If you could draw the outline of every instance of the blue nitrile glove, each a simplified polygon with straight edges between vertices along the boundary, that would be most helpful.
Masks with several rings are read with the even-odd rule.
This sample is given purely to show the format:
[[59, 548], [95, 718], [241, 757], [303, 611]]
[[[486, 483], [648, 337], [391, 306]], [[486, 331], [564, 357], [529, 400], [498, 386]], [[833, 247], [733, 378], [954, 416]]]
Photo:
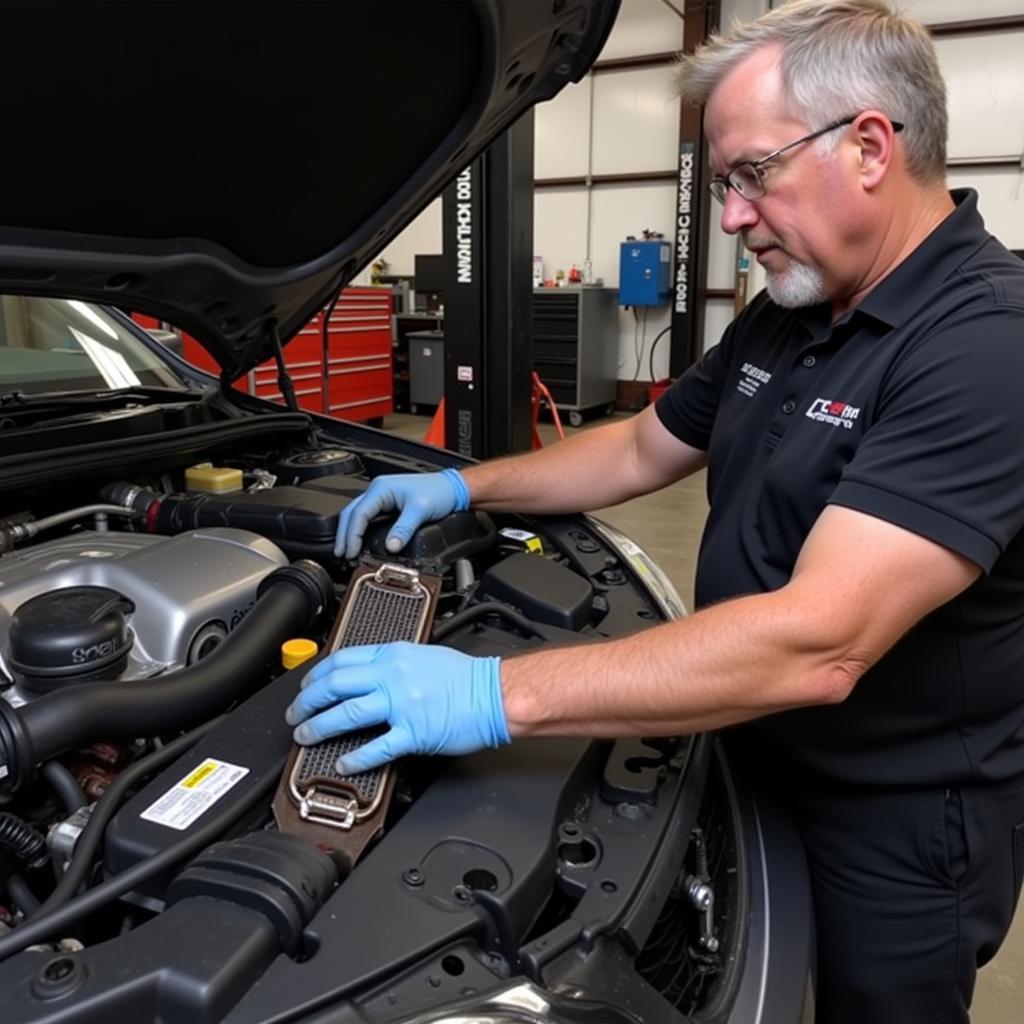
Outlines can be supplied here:
[[386, 475], [374, 479], [363, 495], [345, 507], [340, 518], [334, 550], [335, 555], [353, 559], [357, 556], [370, 520], [383, 513], [398, 509], [400, 515], [387, 534], [386, 545], [389, 552], [399, 552], [418, 528], [426, 522], [441, 519], [453, 512], [466, 510], [469, 506], [469, 491], [461, 475], [454, 469], [448, 468], [438, 473]]
[[293, 735], [298, 744], [313, 744], [346, 732], [387, 723], [391, 730], [344, 756], [337, 764], [342, 774], [356, 774], [408, 754], [464, 754], [510, 742], [502, 698], [499, 657], [472, 657], [447, 647], [398, 642], [344, 648], [317, 664], [302, 681], [302, 689], [285, 714], [287, 723], [297, 726]]

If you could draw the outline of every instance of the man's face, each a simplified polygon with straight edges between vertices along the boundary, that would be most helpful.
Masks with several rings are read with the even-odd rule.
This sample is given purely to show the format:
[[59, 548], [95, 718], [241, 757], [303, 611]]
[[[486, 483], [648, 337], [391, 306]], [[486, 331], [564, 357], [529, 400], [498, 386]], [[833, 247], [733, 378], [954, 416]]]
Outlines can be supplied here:
[[[768, 295], [781, 306], [796, 307], [819, 303], [842, 294], [850, 270], [845, 228], [854, 215], [855, 195], [844, 180], [838, 154], [820, 155], [813, 140], [792, 148], [761, 168], [766, 194], [757, 200], [746, 200], [730, 187], [723, 210], [722, 225], [726, 233], [738, 233], [766, 271]], [[709, 142], [712, 173], [724, 175], [740, 162], [755, 160], [825, 125], [807, 124], [786, 114], [776, 46], [765, 46], [743, 61], [715, 88], [705, 110], [705, 129]]]

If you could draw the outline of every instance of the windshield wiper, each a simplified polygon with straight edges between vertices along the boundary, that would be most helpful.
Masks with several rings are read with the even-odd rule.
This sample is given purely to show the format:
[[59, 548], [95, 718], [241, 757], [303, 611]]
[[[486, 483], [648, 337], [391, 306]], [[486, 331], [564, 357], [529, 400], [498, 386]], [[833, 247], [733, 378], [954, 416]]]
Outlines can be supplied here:
[[218, 393], [215, 384], [198, 390], [153, 386], [136, 386], [112, 390], [99, 390], [91, 389], [29, 393], [18, 390], [0, 393], [0, 408], [13, 409], [43, 406], [75, 404], [86, 405], [113, 403], [118, 404], [134, 401], [149, 403], [164, 401], [179, 402], [205, 402]]

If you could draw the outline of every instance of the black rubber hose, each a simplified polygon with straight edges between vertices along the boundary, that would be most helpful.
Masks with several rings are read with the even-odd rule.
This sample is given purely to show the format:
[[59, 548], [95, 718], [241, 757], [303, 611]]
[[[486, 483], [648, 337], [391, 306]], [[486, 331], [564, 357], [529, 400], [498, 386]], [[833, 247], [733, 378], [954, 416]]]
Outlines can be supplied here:
[[117, 778], [105, 791], [93, 808], [86, 826], [78, 838], [71, 858], [60, 880], [38, 911], [46, 914], [60, 906], [73, 896], [88, 875], [95, 854], [102, 840], [105, 829], [124, 796], [143, 777], [161, 769], [193, 746], [212, 729], [223, 721], [226, 716], [220, 716], [165, 744], [137, 761], [119, 774]]
[[431, 640], [436, 642], [446, 637], [467, 623], [488, 615], [500, 615], [527, 634], [545, 639], [544, 635], [535, 624], [513, 608], [500, 602], [491, 601], [469, 606], [443, 621], [432, 631]]
[[[244, 815], [277, 786], [287, 758], [283, 755], [253, 787], [233, 802], [226, 803], [223, 810], [209, 818], [202, 827], [177, 842], [52, 911], [37, 916], [0, 937], [0, 961], [63, 932], [80, 919], [93, 913], [108, 903], [135, 888], [151, 876], [162, 872], [189, 857], [220, 837], [233, 823]], [[212, 809], [204, 814], [204, 819], [212, 813]]]
[[30, 888], [21, 874], [16, 873], [8, 876], [5, 883], [11, 901], [17, 910], [26, 917], [36, 912], [40, 906], [40, 902]]
[[649, 355], [649, 375], [652, 384], [655, 383], [654, 370], [654, 353], [659, 340], [667, 333], [671, 330], [671, 325], [664, 329], [656, 336], [652, 342]]
[[0, 734], [13, 789], [19, 788], [30, 776], [35, 765], [99, 735], [106, 739], [127, 738], [179, 729], [218, 713], [234, 701], [258, 689], [266, 681], [265, 670], [285, 639], [306, 634], [334, 598], [330, 577], [317, 563], [303, 562], [276, 570], [263, 580], [256, 605], [225, 640], [200, 662], [157, 680], [123, 682], [93, 682], [65, 687], [14, 710], [8, 705], [0, 709], [4, 727]]
[[3, 811], [0, 815], [0, 845], [12, 853], [27, 865], [34, 867], [44, 864], [50, 855], [44, 838], [37, 830], [17, 816]]
[[58, 761], [48, 761], [42, 766], [41, 774], [56, 792], [64, 807], [69, 813], [73, 813], [89, 803], [81, 787], [72, 772]]

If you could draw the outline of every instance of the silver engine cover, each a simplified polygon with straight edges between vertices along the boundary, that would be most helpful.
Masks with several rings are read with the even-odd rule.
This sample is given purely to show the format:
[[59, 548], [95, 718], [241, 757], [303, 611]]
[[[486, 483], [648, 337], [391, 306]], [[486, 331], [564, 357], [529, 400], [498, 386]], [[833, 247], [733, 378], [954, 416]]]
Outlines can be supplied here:
[[[286, 555], [270, 540], [249, 531], [230, 528], [206, 528], [170, 537], [131, 533], [84, 531], [0, 557], [0, 668], [9, 681], [9, 632], [11, 616], [22, 603], [37, 595], [72, 586], [103, 586], [117, 591], [134, 602], [135, 612], [128, 617], [135, 639], [122, 679], [141, 678], [186, 666], [206, 639], [223, 637], [235, 627], [253, 605], [260, 581], [277, 567], [289, 564]], [[8, 694], [17, 703], [20, 695]]]

